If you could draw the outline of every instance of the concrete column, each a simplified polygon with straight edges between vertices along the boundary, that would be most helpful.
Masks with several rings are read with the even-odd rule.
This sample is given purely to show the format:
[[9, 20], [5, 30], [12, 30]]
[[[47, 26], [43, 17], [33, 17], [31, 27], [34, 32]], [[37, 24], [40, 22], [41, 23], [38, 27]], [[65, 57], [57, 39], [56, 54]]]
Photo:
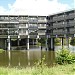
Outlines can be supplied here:
[[66, 38], [67, 46], [69, 49], [69, 37]]
[[33, 47], [34, 45], [34, 38], [33, 40]]
[[62, 40], [62, 50], [64, 46], [63, 37], [61, 38]]
[[7, 47], [7, 41], [5, 39], [5, 51]]
[[11, 47], [10, 46], [10, 36], [8, 34], [8, 49], [9, 51]]
[[20, 35], [18, 35], [18, 48], [19, 50], [19, 46], [20, 42], [19, 44], [20, 39]]
[[47, 38], [46, 41], [46, 50], [48, 50]]
[[48, 38], [48, 42], [47, 40], [48, 44], [48, 50], [51, 50], [51, 38]]
[[51, 38], [51, 50], [54, 50], [54, 38]]
[[28, 35], [27, 42], [27, 50], [29, 50], [29, 37]]

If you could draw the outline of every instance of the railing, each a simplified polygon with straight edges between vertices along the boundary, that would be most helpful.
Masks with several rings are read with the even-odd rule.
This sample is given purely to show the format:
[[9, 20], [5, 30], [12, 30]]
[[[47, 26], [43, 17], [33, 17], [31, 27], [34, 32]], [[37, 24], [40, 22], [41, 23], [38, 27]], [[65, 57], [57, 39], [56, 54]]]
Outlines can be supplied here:
[[57, 21], [59, 19], [57, 17], [53, 17], [53, 21]]
[[26, 26], [24, 23], [23, 25], [19, 25], [19, 28], [28, 28], [28, 27], [27, 23]]
[[69, 18], [75, 18], [75, 13], [70, 13], [69, 16]]
[[74, 21], [69, 21], [69, 26], [75, 26], [75, 21], [73, 20]]
[[75, 29], [74, 28], [70, 28], [70, 34], [75, 34]]

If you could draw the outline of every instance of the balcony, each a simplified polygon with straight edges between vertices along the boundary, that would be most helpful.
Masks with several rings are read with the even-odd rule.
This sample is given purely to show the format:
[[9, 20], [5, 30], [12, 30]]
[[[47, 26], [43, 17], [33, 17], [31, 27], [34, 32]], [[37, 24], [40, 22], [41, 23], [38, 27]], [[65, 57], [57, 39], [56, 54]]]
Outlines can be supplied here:
[[19, 19], [19, 23], [28, 23], [28, 17], [23, 17], [25, 16], [21, 17], [20, 15]]
[[53, 21], [57, 21], [58, 19], [56, 15], [54, 18], [53, 16]]
[[58, 16], [58, 21], [63, 20], [64, 20], [64, 15], [60, 15], [62, 16]]
[[47, 21], [46, 17], [39, 17], [38, 19], [38, 23], [47, 23]]
[[75, 26], [75, 21], [73, 20], [74, 21], [69, 21], [69, 26]]
[[21, 24], [20, 23], [19, 28], [28, 28], [28, 24]]
[[68, 22], [61, 22], [59, 23], [53, 23], [53, 28], [61, 28], [66, 27], [67, 23]]
[[75, 13], [70, 13], [69, 16], [69, 20], [71, 18], [75, 18]]
[[70, 28], [70, 34], [75, 34], [75, 28]]
[[58, 30], [53, 30], [53, 35], [62, 35], [67, 33], [67, 30], [60, 29]]
[[41, 32], [39, 33], [37, 34], [39, 35], [45, 35], [45, 33]]
[[26, 30], [20, 29], [19, 31], [19, 35], [28, 35], [28, 31]]
[[28, 21], [29, 23], [33, 23], [34, 24], [38, 22], [38, 19], [36, 18], [29, 18]]
[[38, 27], [40, 29], [46, 29], [46, 24], [39, 24]]
[[46, 31], [44, 30], [38, 30], [38, 35], [45, 35], [46, 33]]

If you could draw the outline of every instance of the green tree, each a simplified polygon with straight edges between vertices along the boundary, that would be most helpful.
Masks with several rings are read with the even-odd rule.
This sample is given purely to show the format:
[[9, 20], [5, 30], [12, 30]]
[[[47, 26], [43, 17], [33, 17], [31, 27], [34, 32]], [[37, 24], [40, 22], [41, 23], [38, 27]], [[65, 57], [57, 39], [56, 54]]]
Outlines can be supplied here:
[[75, 38], [72, 38], [70, 42], [70, 45], [75, 46]]
[[47, 39], [44, 38], [38, 39], [38, 42], [41, 43], [42, 46], [46, 45], [45, 44], [45, 40]]
[[61, 45], [61, 39], [59, 38], [55, 38], [54, 42], [55, 40], [55, 45], [57, 46]]

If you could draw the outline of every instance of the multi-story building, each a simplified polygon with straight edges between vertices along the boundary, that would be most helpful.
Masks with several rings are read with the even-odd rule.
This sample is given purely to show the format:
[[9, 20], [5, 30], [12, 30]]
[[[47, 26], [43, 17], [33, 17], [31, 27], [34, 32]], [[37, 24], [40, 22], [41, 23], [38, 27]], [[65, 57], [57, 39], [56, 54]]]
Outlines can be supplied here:
[[46, 16], [35, 16], [21, 15], [0, 15], [0, 48], [7, 49], [8, 50], [13, 49], [17, 49], [17, 48], [21, 49], [24, 48], [29, 49], [29, 45], [37, 44], [36, 43], [36, 38], [40, 38], [38, 37], [42, 38], [40, 37], [45, 37], [46, 28], [46, 24], [47, 20], [46, 22]]
[[[47, 22], [48, 20], [47, 27], [47, 34], [46, 34], [50, 39], [48, 42], [50, 43], [48, 44], [51, 50], [52, 49], [55, 48], [54, 47], [54, 43], [53, 45], [54, 42], [51, 43], [51, 41], [54, 41], [54, 38], [57, 37], [61, 37], [62, 39], [62, 45], [63, 43], [63, 38], [66, 37], [67, 39], [70, 37], [75, 37], [75, 10], [71, 10], [69, 11], [61, 12], [56, 14], [50, 15], [47, 17]], [[69, 41], [68, 39], [67, 41], [67, 42], [69, 46]], [[51, 47], [52, 44], [52, 48]]]
[[51, 34], [49, 35], [55, 37], [59, 36], [57, 37], [69, 36], [69, 37], [74, 35], [75, 33], [75, 10], [72, 10], [68, 11], [55, 14], [48, 16], [47, 20], [48, 18], [47, 32], [47, 34]]
[[[57, 37], [71, 37], [75, 36], [75, 10], [71, 10], [69, 11], [63, 12], [47, 16], [37, 16], [21, 15], [0, 15], [0, 48], [7, 49], [7, 50], [14, 49], [19, 49], [17, 48], [22, 49], [22, 48], [26, 49], [28, 49], [32, 46], [29, 45], [35, 45], [36, 43], [36, 39], [39, 38], [45, 38], [43, 37], [47, 38], [46, 42], [46, 48], [48, 47], [50, 49], [54, 49], [54, 38]], [[48, 43], [49, 46], [47, 46]]]

